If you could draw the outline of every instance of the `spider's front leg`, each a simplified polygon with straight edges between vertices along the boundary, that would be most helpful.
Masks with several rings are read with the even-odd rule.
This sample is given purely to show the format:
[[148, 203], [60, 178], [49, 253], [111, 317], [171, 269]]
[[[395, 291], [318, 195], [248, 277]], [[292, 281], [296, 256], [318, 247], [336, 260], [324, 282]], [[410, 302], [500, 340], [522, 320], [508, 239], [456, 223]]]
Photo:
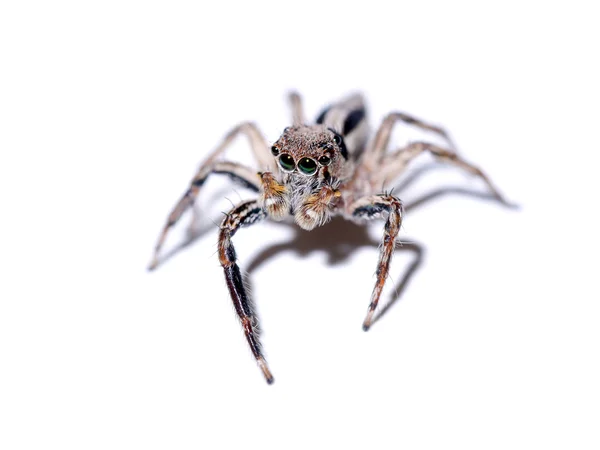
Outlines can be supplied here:
[[382, 194], [380, 195], [370, 196], [359, 199], [351, 207], [351, 213], [354, 218], [371, 219], [375, 219], [387, 214], [387, 219], [384, 228], [384, 234], [380, 251], [379, 259], [376, 271], [376, 283], [371, 296], [371, 300], [366, 317], [363, 323], [363, 330], [367, 332], [372, 323], [373, 315], [379, 301], [389, 270], [391, 260], [395, 247], [396, 239], [400, 229], [402, 220], [402, 204], [399, 198], [390, 195]]
[[227, 285], [236, 311], [240, 319], [247, 340], [254, 356], [265, 377], [267, 383], [271, 384], [274, 380], [262, 353], [258, 335], [259, 333], [258, 319], [252, 308], [252, 305], [245, 289], [239, 267], [236, 262], [237, 257], [231, 239], [240, 227], [251, 225], [265, 218], [267, 213], [260, 205], [258, 200], [244, 202], [237, 206], [226, 216], [221, 225], [220, 230], [218, 246], [219, 260], [224, 270]]
[[201, 188], [210, 174], [215, 173], [227, 174], [244, 185], [258, 192], [260, 181], [256, 175], [256, 171], [237, 163], [218, 161], [218, 159], [231, 144], [238, 135], [243, 134], [247, 136], [253, 153], [261, 168], [264, 169], [273, 163], [270, 154], [268, 144], [254, 123], [246, 122], [233, 128], [225, 137], [221, 143], [213, 152], [200, 166], [190, 182], [189, 187], [171, 211], [156, 243], [152, 261], [149, 266], [149, 270], [153, 270], [158, 264], [158, 256], [167, 236], [168, 232], [178, 221], [186, 210], [192, 207], [198, 195]]

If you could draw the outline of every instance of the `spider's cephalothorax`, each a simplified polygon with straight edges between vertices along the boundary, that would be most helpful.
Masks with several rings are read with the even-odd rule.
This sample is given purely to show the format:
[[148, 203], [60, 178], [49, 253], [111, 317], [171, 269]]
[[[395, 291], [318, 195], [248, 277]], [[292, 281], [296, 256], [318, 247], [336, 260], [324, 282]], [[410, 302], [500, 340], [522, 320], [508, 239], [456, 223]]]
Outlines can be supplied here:
[[[481, 178], [496, 198], [504, 202], [503, 198], [483, 172], [458, 156], [444, 130], [403, 113], [395, 112], [388, 114], [370, 140], [363, 97], [356, 94], [330, 105], [319, 114], [314, 124], [308, 125], [304, 117], [301, 98], [294, 92], [290, 96], [294, 123], [285, 130], [277, 141], [269, 145], [255, 125], [247, 122], [233, 128], [218, 147], [200, 166], [184, 194], [171, 212], [156, 245], [153, 260], [148, 268], [153, 269], [158, 265], [158, 256], [168, 231], [193, 204], [209, 174], [225, 174], [258, 193], [258, 199], [243, 202], [228, 212], [220, 227], [218, 253], [230, 294], [251, 349], [268, 383], [272, 382], [273, 378], [264, 358], [258, 338], [258, 320], [252, 309], [236, 259], [236, 255], [231, 239], [240, 227], [248, 226], [266, 218], [278, 220], [291, 216], [300, 227], [310, 230], [325, 223], [334, 215], [340, 215], [350, 220], [361, 221], [383, 218], [385, 223], [376, 274], [376, 282], [363, 326], [364, 331], [369, 329], [387, 276], [402, 218], [402, 204], [398, 197], [379, 191], [403, 173], [410, 162], [423, 152], [428, 152], [440, 160], [453, 164]], [[418, 141], [389, 152], [388, 147], [392, 130], [397, 122], [403, 122], [437, 134], [447, 142], [447, 147]], [[259, 166], [258, 170], [233, 162], [225, 161], [220, 157], [238, 134], [246, 134]]]
[[[352, 175], [352, 164], [348, 159], [348, 152], [343, 137], [332, 129], [319, 124], [311, 126], [299, 125], [286, 128], [283, 134], [271, 147], [271, 152], [275, 159], [281, 174], [281, 184], [272, 177], [264, 186], [262, 192], [262, 202], [270, 216], [280, 220], [289, 214], [293, 215], [297, 224], [308, 230], [325, 223], [330, 217], [333, 210], [341, 201], [340, 185]], [[273, 196], [272, 191], [281, 194]], [[277, 201], [271, 201], [274, 197]]]

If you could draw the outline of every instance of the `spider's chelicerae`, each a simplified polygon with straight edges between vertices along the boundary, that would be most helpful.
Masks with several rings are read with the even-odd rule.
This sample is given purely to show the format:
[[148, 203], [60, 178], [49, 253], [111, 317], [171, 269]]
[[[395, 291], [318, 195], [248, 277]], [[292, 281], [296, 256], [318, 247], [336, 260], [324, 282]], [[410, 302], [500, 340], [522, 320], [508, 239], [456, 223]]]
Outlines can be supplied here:
[[[457, 155], [446, 132], [442, 129], [404, 113], [394, 112], [387, 115], [370, 140], [363, 97], [357, 94], [348, 97], [325, 108], [313, 124], [307, 125], [300, 96], [294, 92], [289, 95], [294, 123], [286, 128], [274, 145], [270, 146], [254, 123], [242, 123], [231, 130], [217, 148], [200, 166], [185, 193], [170, 213], [158, 240], [149, 270], [158, 265], [158, 256], [169, 230], [188, 208], [192, 207], [201, 188], [210, 174], [225, 174], [258, 193], [258, 198], [240, 203], [227, 214], [221, 224], [218, 241], [218, 253], [230, 294], [252, 352], [268, 383], [273, 383], [273, 377], [264, 358], [258, 338], [258, 322], [250, 303], [236, 259], [232, 238], [239, 228], [270, 218], [278, 221], [291, 216], [302, 229], [311, 230], [326, 223], [333, 216], [340, 215], [349, 220], [360, 222], [381, 218], [385, 220], [382, 243], [376, 270], [376, 280], [363, 326], [365, 332], [369, 329], [387, 277], [402, 219], [403, 210], [401, 200], [390, 193], [380, 193], [383, 186], [392, 182], [405, 171], [410, 162], [422, 153], [428, 152], [440, 160], [453, 164], [481, 178], [496, 198], [504, 203], [502, 196], [483, 172]], [[447, 142], [447, 148], [426, 142], [413, 142], [391, 152], [387, 151], [392, 130], [399, 121], [437, 134]], [[222, 154], [239, 134], [246, 135], [260, 171], [235, 162], [221, 160]]]

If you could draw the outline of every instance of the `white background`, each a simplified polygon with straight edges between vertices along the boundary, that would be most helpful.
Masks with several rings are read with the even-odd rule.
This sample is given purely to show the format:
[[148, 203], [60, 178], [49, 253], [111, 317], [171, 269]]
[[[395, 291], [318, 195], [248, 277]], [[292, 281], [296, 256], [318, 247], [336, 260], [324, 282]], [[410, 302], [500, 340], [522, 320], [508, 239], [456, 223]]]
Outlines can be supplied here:
[[[328, 2], [96, 2], [7, 2], [0, 7], [0, 190], [2, 211], [0, 242], [0, 449], [346, 448], [599, 448], [600, 440], [598, 238], [597, 231], [599, 87], [597, 12], [576, 1], [558, 7], [548, 2], [360, 2], [360, 7]], [[216, 223], [231, 204], [252, 195], [215, 176], [200, 199], [206, 233], [151, 274], [145, 271], [159, 229], [199, 163], [230, 127], [242, 120], [255, 120], [271, 142], [290, 120], [284, 95], [291, 87], [300, 90], [311, 118], [328, 102], [356, 89], [367, 95], [373, 127], [389, 110], [403, 110], [447, 127], [465, 157], [485, 169], [507, 197], [521, 206], [518, 211], [458, 190], [485, 193], [483, 184], [457, 170], [437, 167], [427, 171], [401, 197], [408, 203], [440, 189], [445, 193], [407, 211], [400, 239], [423, 246], [423, 260], [397, 301], [368, 334], [360, 330], [372, 287], [382, 223], [360, 228], [339, 221], [309, 234], [281, 224], [264, 224], [243, 230], [234, 238], [242, 270], [247, 270], [262, 321], [264, 350], [277, 382], [268, 387], [252, 359], [227, 293], [216, 252]], [[382, 301], [387, 302], [414, 259], [414, 252], [399, 249]], [[184, 222], [169, 237], [167, 252], [185, 240]], [[242, 140], [230, 154], [231, 159], [247, 159], [248, 149]], [[398, 144], [407, 137], [403, 127], [395, 135]]]

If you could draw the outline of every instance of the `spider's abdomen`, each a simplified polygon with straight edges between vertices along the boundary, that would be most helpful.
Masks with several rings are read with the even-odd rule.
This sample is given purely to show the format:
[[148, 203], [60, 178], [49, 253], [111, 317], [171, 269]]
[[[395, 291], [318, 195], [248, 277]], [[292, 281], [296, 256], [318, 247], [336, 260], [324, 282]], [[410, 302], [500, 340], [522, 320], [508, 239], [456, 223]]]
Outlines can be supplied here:
[[316, 119], [316, 123], [336, 131], [343, 136], [349, 158], [356, 160], [360, 155], [364, 149], [368, 137], [369, 131], [365, 103], [363, 96], [359, 94], [354, 94], [338, 102], [332, 104], [323, 109]]

